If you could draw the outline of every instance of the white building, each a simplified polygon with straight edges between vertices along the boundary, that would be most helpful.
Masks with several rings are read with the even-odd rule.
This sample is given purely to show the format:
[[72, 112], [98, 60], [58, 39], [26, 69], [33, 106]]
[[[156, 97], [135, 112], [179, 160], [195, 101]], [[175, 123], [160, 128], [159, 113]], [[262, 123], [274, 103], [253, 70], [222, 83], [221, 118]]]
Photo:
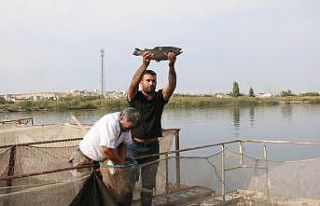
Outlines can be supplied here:
[[265, 98], [269, 98], [273, 96], [273, 95], [269, 93], [259, 92], [260, 93], [257, 93], [256, 92], [255, 97]]
[[66, 97], [70, 94], [69, 93], [63, 92], [39, 92], [37, 93], [32, 93], [14, 94], [6, 94], [4, 98], [5, 98], [6, 101], [14, 101], [12, 102], [19, 101], [35, 101], [44, 100], [48, 99], [57, 100], [61, 98]]

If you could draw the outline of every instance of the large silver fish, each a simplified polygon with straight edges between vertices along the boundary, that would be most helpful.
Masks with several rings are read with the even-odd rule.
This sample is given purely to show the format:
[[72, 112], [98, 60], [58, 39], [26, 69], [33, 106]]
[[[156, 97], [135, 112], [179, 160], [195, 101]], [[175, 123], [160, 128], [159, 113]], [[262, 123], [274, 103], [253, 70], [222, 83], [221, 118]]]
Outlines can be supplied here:
[[142, 56], [144, 52], [150, 52], [154, 54], [153, 60], [157, 61], [158, 62], [164, 60], [168, 60], [168, 56], [166, 55], [170, 52], [174, 52], [177, 56], [178, 55], [182, 53], [182, 49], [180, 48], [168, 46], [165, 46], [161, 47], [154, 47], [153, 49], [149, 49], [145, 48], [144, 50], [138, 49], [140, 48], [135, 48], [135, 50], [133, 53], [133, 55], [140, 56]]

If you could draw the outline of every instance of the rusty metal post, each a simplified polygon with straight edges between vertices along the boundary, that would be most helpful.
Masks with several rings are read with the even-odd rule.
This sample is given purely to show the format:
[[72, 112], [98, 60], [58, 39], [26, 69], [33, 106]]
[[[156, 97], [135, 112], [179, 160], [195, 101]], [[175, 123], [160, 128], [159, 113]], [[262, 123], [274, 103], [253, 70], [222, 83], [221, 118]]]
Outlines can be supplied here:
[[223, 144], [221, 144], [221, 185], [222, 199], [223, 204], [225, 201], [225, 145]]
[[[10, 150], [10, 155], [8, 165], [8, 169], [7, 176], [11, 176], [14, 175], [15, 164], [16, 160], [16, 146], [12, 146]], [[8, 179], [7, 181], [6, 179], [6, 187], [7, 185], [6, 193], [9, 194], [13, 191], [11, 191], [12, 181], [13, 181], [12, 179]], [[3, 200], [3, 205], [8, 205], [10, 200], [6, 198], [6, 199]], [[2, 206], [1, 202], [0, 203]]]
[[[180, 187], [181, 182], [180, 163], [180, 153], [178, 152], [175, 153], [176, 159], [176, 184], [179, 189]], [[179, 132], [179, 129], [176, 130], [175, 139], [175, 150], [178, 151], [180, 150]]]
[[[12, 146], [14, 147], [11, 147], [10, 152], [10, 156], [8, 165], [8, 169], [7, 176], [12, 176], [14, 173], [15, 166], [16, 152], [16, 146]], [[7, 180], [7, 186], [12, 186], [12, 180]]]

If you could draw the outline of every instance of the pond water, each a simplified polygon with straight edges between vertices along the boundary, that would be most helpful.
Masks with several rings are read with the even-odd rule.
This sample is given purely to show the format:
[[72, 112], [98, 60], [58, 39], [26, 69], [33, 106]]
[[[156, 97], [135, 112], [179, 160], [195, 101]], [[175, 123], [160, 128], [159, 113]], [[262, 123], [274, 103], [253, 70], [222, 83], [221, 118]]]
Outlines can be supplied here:
[[[162, 123], [163, 128], [180, 128], [180, 148], [185, 148], [198, 146], [242, 138], [250, 138], [274, 140], [307, 141], [318, 141], [320, 137], [320, 105], [307, 105], [298, 104], [294, 105], [265, 106], [249, 107], [225, 107], [205, 109], [171, 110], [168, 109], [163, 112]], [[27, 117], [33, 117], [35, 124], [41, 124], [63, 122], [71, 122], [70, 114], [73, 113], [81, 123], [92, 124], [108, 111], [92, 110], [90, 111], [43, 112], [0, 113], [0, 120]], [[294, 146], [272, 145], [271, 157], [287, 159], [306, 158], [320, 156], [320, 146]], [[257, 148], [252, 151], [257, 152]]]

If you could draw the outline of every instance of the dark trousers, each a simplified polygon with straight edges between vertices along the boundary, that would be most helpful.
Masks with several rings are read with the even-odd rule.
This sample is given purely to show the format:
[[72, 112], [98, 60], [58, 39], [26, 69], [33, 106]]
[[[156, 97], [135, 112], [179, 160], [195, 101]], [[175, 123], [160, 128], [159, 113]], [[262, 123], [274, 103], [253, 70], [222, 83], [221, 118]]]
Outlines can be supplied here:
[[[159, 162], [155, 161], [159, 159], [159, 156], [153, 156], [155, 157], [151, 157], [142, 159], [137, 159], [138, 164], [142, 164], [141, 171], [142, 190], [141, 193], [141, 202], [142, 206], [152, 206], [153, 189], [156, 185], [156, 176], [158, 168]], [[135, 157], [136, 157], [149, 154], [154, 154], [159, 153], [159, 142], [157, 141], [147, 145], [133, 142], [133, 143], [128, 145], [128, 156]], [[151, 164], [146, 164], [149, 163]]]

